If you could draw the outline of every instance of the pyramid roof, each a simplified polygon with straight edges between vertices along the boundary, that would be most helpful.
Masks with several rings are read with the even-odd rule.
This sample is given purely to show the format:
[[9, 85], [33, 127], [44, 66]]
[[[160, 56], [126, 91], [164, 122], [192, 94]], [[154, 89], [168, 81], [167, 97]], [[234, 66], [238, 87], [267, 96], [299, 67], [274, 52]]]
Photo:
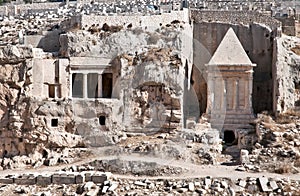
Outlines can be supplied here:
[[229, 28], [229, 29], [225, 35], [217, 49], [208, 64], [209, 65], [252, 65], [252, 63], [239, 40], [232, 28]]

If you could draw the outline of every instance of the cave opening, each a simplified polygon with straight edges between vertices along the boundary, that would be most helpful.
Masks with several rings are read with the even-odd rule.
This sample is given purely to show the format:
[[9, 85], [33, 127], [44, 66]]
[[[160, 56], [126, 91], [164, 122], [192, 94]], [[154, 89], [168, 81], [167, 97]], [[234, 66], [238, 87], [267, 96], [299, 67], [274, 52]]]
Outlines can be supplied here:
[[235, 143], [236, 139], [236, 137], [234, 131], [230, 130], [225, 130], [224, 133], [223, 142], [224, 140], [225, 144], [232, 145]]

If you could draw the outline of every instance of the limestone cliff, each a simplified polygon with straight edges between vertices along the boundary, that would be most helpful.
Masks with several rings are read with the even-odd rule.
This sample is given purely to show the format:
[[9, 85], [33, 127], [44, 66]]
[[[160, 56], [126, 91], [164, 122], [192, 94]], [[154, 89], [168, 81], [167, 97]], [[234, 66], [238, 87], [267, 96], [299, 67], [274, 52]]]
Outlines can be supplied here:
[[[29, 155], [36, 152], [42, 152], [43, 149], [53, 148], [74, 147], [82, 144], [79, 136], [73, 134], [72, 119], [72, 108], [66, 101], [54, 102], [48, 102], [45, 100], [39, 100], [32, 96], [31, 93], [33, 79], [32, 74], [32, 63], [33, 53], [32, 48], [28, 47], [7, 46], [0, 49], [0, 63], [1, 61], [0, 70], [0, 142], [2, 146], [0, 153], [0, 157], [12, 157], [16, 155]], [[63, 130], [50, 131], [46, 119], [56, 115], [65, 117], [65, 122]], [[33, 164], [39, 159], [32, 159], [31, 163]]]
[[277, 112], [284, 112], [288, 110], [297, 108], [299, 106], [299, 102], [300, 98], [299, 94], [300, 84], [299, 86], [300, 78], [299, 68], [300, 62], [300, 55], [296, 52], [297, 47], [299, 47], [300, 39], [296, 37], [292, 37], [283, 35], [282, 37], [276, 39], [276, 55], [275, 57], [277, 61], [274, 67], [274, 72], [273, 72], [275, 80], [274, 106], [274, 108], [277, 108]]

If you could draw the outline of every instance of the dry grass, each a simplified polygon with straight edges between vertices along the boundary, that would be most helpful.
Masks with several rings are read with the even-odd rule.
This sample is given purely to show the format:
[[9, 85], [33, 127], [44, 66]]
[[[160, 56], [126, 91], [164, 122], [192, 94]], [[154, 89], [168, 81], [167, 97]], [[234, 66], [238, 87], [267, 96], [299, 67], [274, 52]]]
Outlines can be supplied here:
[[287, 174], [292, 172], [293, 170], [292, 166], [290, 164], [286, 164], [282, 163], [276, 167], [275, 168], [275, 173], [282, 174]]
[[295, 54], [300, 55], [300, 45], [297, 45], [297, 46], [291, 49]]
[[262, 122], [266, 123], [270, 123], [271, 124], [275, 123], [271, 116], [267, 112], [263, 112], [260, 114], [258, 114], [258, 119], [256, 119], [256, 123]]
[[287, 112], [281, 114], [276, 118], [276, 122], [280, 124], [288, 124], [297, 122], [298, 119], [299, 121], [300, 116], [300, 112], [292, 110], [290, 110], [286, 111]]
[[290, 116], [285, 115], [281, 115], [276, 118], [276, 122], [280, 124], [289, 124], [295, 122]]
[[296, 167], [300, 168], [300, 156], [297, 156], [295, 161], [294, 162], [294, 167]]

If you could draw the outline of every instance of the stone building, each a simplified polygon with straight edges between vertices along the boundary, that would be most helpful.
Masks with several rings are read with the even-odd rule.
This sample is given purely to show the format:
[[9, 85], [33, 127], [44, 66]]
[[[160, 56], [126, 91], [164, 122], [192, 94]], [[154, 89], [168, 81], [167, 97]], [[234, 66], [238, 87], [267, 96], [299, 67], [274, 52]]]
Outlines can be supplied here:
[[[207, 113], [211, 115], [211, 122], [215, 119], [214, 115], [227, 115], [223, 126], [224, 129], [233, 128], [238, 128], [235, 126], [240, 126], [251, 122], [250, 119], [253, 119], [252, 99], [253, 67], [257, 66], [251, 62], [234, 32], [232, 28], [230, 28], [225, 35], [216, 51], [207, 65], [208, 67], [208, 98]], [[248, 119], [248, 122], [243, 120]], [[242, 119], [236, 119], [240, 117]], [[211, 123], [213, 124], [218, 125], [215, 123]]]
[[207, 84], [208, 97], [207, 106], [207, 111], [212, 127], [222, 130], [221, 134], [226, 138], [229, 131], [234, 132], [239, 129], [249, 129], [250, 123], [252, 123], [254, 119], [254, 115], [252, 105], [253, 68], [256, 65], [252, 63], [243, 48], [232, 28], [230, 28], [225, 35], [219, 46], [207, 65], [208, 69]]

